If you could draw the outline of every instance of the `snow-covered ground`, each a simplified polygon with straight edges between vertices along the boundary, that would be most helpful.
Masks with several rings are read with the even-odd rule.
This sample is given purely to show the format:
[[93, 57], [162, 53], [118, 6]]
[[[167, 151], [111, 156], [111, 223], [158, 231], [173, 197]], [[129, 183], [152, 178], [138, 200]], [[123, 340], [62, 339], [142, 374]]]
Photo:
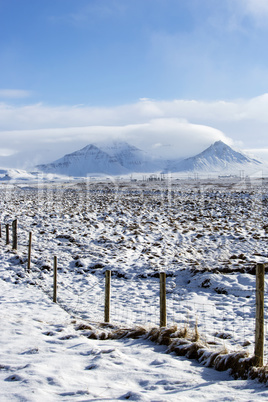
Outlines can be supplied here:
[[[47, 402], [52, 401], [109, 401], [118, 400], [157, 401], [263, 401], [268, 399], [268, 388], [255, 381], [233, 380], [227, 372], [217, 372], [213, 369], [204, 367], [196, 362], [165, 353], [166, 347], [156, 345], [146, 340], [91, 340], [80, 334], [75, 328], [75, 321], [64, 311], [38, 289], [22, 284], [9, 283], [0, 279], [1, 317], [0, 343], [1, 347], [0, 378], [1, 383], [0, 400], [4, 402], [21, 401]], [[1, 277], [4, 272], [1, 267]]]
[[[190, 331], [197, 324], [201, 340], [211, 348], [234, 350], [246, 349], [251, 355], [254, 350], [255, 278], [253, 273], [256, 262], [267, 262], [268, 194], [266, 181], [262, 179], [240, 181], [235, 178], [221, 180], [144, 182], [93, 182], [89, 181], [42, 184], [2, 184], [0, 189], [2, 234], [0, 255], [1, 301], [1, 381], [1, 400], [51, 401], [62, 400], [116, 400], [121, 399], [158, 401], [181, 400], [267, 400], [268, 392], [264, 386], [255, 381], [235, 381], [226, 373], [220, 373], [189, 360], [165, 352], [167, 347], [155, 345], [145, 340], [93, 340], [86, 337], [87, 332], [79, 331], [79, 323], [89, 323], [94, 326], [103, 319], [104, 272], [109, 268], [112, 272], [111, 322], [118, 327], [130, 327], [142, 325], [148, 328], [159, 324], [159, 272], [166, 271], [167, 278], [168, 325], [187, 326]], [[16, 253], [6, 246], [4, 224], [11, 222], [18, 218], [18, 249]], [[51, 303], [53, 256], [58, 256], [58, 305]], [[31, 272], [26, 273], [28, 234], [31, 230], [33, 237]], [[268, 301], [265, 293], [266, 309]]]

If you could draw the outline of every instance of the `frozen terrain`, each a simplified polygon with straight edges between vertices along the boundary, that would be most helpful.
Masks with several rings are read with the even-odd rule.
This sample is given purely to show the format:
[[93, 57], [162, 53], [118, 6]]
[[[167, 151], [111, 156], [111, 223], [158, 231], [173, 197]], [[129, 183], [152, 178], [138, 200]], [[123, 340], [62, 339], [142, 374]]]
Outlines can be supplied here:
[[265, 401], [268, 396], [267, 388], [255, 381], [233, 380], [227, 372], [217, 372], [185, 358], [165, 353], [166, 348], [144, 340], [133, 340], [127, 339], [118, 341], [110, 340], [102, 341], [89, 339], [77, 332], [75, 321], [38, 289], [20, 284], [3, 281], [3, 268], [0, 272], [1, 323], [0, 342], [1, 347], [0, 378], [1, 385], [0, 398], [1, 402], [26, 401], [38, 402], [77, 401], [109, 401], [124, 400], [147, 401]]
[[[1, 389], [3, 401], [110, 400], [124, 399], [148, 401], [193, 400], [266, 400], [268, 395], [265, 386], [251, 380], [235, 381], [226, 372], [220, 373], [194, 362], [166, 353], [166, 347], [156, 345], [146, 340], [91, 340], [92, 331], [84, 325], [90, 324], [100, 336], [110, 330], [97, 326], [103, 319], [104, 274], [107, 269], [112, 270], [111, 323], [117, 328], [132, 328], [138, 324], [149, 329], [159, 325], [159, 272], [166, 271], [167, 278], [168, 325], [186, 326], [190, 332], [197, 325], [201, 341], [213, 350], [226, 349], [230, 351], [246, 350], [251, 356], [254, 351], [255, 280], [254, 269], [256, 262], [267, 262], [268, 216], [268, 182], [263, 179], [245, 179], [230, 178], [219, 180], [181, 180], [153, 182], [99, 182], [83, 181], [25, 184], [2, 183], [0, 188], [2, 232], [0, 258], [1, 323], [5, 323], [1, 336]], [[5, 242], [4, 224], [10, 223], [18, 218], [18, 251], [13, 251]], [[58, 305], [51, 303], [53, 255], [58, 256]], [[26, 272], [28, 236], [31, 231], [33, 238], [31, 272]], [[266, 309], [268, 301], [265, 293]]]

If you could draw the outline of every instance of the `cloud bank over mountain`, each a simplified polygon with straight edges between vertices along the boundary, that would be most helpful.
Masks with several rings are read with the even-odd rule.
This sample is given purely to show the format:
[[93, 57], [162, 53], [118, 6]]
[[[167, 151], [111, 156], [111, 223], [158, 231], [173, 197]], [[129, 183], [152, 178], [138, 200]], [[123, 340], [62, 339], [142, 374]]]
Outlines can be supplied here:
[[[0, 131], [1, 135], [0, 158], [0, 165], [24, 167], [57, 159], [64, 153], [72, 152], [73, 148], [78, 148], [97, 141], [118, 140], [127, 141], [147, 151], [151, 151], [166, 158], [187, 157], [201, 151], [215, 141], [220, 140], [230, 145], [237, 145], [241, 148], [261, 150], [264, 156], [266, 151], [268, 94], [257, 97], [247, 100], [205, 102], [196, 100], [188, 100], [158, 101], [144, 98], [133, 104], [110, 107], [90, 107], [86, 105], [53, 107], [40, 104], [24, 106], [11, 106], [4, 103], [0, 104]], [[257, 137], [251, 133], [258, 133]]]
[[249, 150], [256, 149], [268, 156], [267, 130], [268, 126], [267, 110], [268, 106], [268, 55], [265, 51], [268, 38], [267, 16], [268, 12], [267, 0], [234, 0], [214, 1], [208, 0], [162, 1], [88, 0], [57, 2], [50, 0], [40, 3], [38, 7], [32, 7], [32, 1], [11, 0], [5, 2], [0, 15], [2, 34], [0, 38], [1, 67], [0, 108], [0, 165], [23, 167], [54, 160], [65, 154], [99, 140], [115, 140], [127, 141], [148, 151], [156, 151], [166, 157], [188, 157], [193, 153], [197, 153], [217, 140]]
[[89, 144], [83, 148], [66, 155], [59, 159], [51, 163], [36, 166], [37, 169], [45, 173], [60, 174], [73, 177], [75, 176], [82, 177], [100, 175], [126, 175], [134, 173], [163, 173], [186, 172], [236, 172], [242, 169], [252, 172], [258, 170], [262, 164], [258, 161], [248, 157], [236, 151], [221, 141], [217, 141], [212, 145], [201, 153], [186, 159], [178, 159], [170, 160], [160, 159], [126, 142], [115, 141], [104, 144], [104, 143]]

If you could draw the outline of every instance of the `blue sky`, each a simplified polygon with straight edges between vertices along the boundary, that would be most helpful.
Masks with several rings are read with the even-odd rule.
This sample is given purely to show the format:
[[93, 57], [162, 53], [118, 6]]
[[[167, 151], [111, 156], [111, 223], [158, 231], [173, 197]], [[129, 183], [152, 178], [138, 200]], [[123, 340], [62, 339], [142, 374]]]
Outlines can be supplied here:
[[36, 162], [45, 162], [99, 139], [119, 138], [172, 157], [188, 156], [201, 150], [215, 140], [222, 139], [235, 146], [264, 154], [268, 148], [267, 134], [268, 80], [268, 2], [263, 0], [40, 0], [0, 0], [0, 164], [9, 163], [10, 156], [17, 155], [15, 159], [26, 165], [32, 151]]

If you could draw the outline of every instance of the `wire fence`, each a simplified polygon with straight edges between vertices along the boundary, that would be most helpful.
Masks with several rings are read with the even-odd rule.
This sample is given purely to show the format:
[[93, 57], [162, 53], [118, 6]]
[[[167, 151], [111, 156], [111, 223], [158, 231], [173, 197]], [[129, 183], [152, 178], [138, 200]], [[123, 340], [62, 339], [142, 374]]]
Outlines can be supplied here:
[[[240, 288], [232, 287], [230, 295], [223, 289], [219, 288], [213, 292], [213, 300], [209, 298], [211, 290], [201, 286], [188, 284], [179, 286], [172, 278], [167, 278], [167, 293], [166, 297], [167, 309], [167, 325], [177, 325], [181, 327], [186, 327], [190, 330], [197, 328], [202, 340], [211, 345], [236, 348], [247, 348], [250, 353], [254, 353], [256, 291], [254, 287]], [[128, 327], [135, 325], [152, 326], [159, 326], [160, 318], [160, 301], [159, 278], [147, 277], [140, 279], [117, 278], [115, 271], [112, 277], [111, 302], [111, 322], [117, 325]], [[86, 274], [82, 271], [80, 276], [77, 268], [75, 272], [64, 269], [64, 261], [62, 261], [58, 271], [58, 303], [72, 315], [95, 322], [104, 322], [105, 287], [104, 273]], [[51, 268], [48, 263], [46, 268], [42, 260], [42, 266], [38, 265], [38, 256], [43, 252], [41, 239], [33, 248], [34, 261], [31, 272], [27, 274], [32, 283], [41, 287], [43, 291], [52, 297], [53, 289], [53, 280]], [[266, 291], [264, 295], [265, 313], [265, 364], [268, 364], [268, 336], [267, 331], [268, 315], [268, 295]], [[28, 239], [23, 235], [20, 239], [20, 245], [24, 259], [27, 258]], [[256, 219], [262, 214], [258, 211], [263, 208], [263, 202], [254, 203], [254, 211]], [[53, 206], [52, 201], [48, 198], [45, 208], [50, 211], [50, 218], [54, 220]], [[39, 230], [39, 234], [45, 233], [45, 225], [34, 222], [35, 226]], [[69, 252], [69, 244], [62, 242], [61, 247], [61, 253]], [[6, 224], [12, 221], [12, 214], [2, 214]], [[27, 222], [20, 224], [20, 229], [26, 233], [29, 226]], [[57, 245], [55, 241], [48, 252], [57, 254]], [[81, 238], [77, 243], [82, 251], [86, 240]], [[2, 243], [4, 243], [5, 228], [2, 226]], [[34, 221], [35, 217], [29, 214], [26, 218]], [[54, 193], [50, 191], [49, 198], [56, 197]], [[42, 193], [42, 202], [44, 202], [45, 195]], [[43, 217], [40, 213], [39, 220]], [[68, 239], [67, 234], [64, 239]], [[106, 247], [110, 246], [106, 242]]]
[[[216, 299], [209, 301], [210, 291], [205, 291], [189, 285], [183, 286], [174, 286], [174, 280], [167, 278], [167, 287], [166, 300], [167, 326], [175, 325], [179, 328], [185, 328], [189, 332], [197, 330], [201, 340], [213, 348], [226, 348], [232, 350], [246, 349], [250, 355], [254, 354], [254, 348], [256, 297], [256, 288], [238, 289], [232, 289], [235, 296], [222, 293], [218, 294]], [[126, 328], [140, 325], [149, 328], [160, 325], [160, 289], [159, 278], [128, 279], [112, 277], [111, 283], [110, 318], [111, 324]], [[104, 323], [105, 293], [105, 277], [90, 275], [90, 279], [86, 282], [81, 274], [81, 279], [73, 278], [74, 274], [58, 271], [58, 304], [73, 316], [96, 323]], [[32, 280], [39, 286], [52, 298], [53, 290], [53, 277], [51, 273], [41, 274], [33, 269], [30, 275]], [[265, 334], [264, 363], [268, 365], [268, 294], [266, 290], [264, 295], [265, 313]]]

